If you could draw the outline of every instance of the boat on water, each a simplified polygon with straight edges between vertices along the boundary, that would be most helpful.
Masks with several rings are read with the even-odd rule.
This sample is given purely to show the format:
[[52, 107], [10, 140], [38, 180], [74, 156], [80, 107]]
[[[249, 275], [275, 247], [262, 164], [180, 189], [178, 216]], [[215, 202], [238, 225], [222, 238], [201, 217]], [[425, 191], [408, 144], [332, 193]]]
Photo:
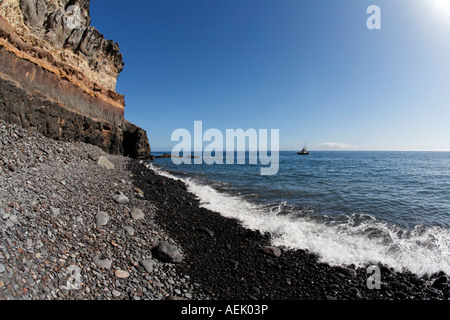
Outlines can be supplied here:
[[297, 152], [297, 154], [302, 155], [309, 155], [309, 151], [307, 149], [305, 145], [302, 150]]

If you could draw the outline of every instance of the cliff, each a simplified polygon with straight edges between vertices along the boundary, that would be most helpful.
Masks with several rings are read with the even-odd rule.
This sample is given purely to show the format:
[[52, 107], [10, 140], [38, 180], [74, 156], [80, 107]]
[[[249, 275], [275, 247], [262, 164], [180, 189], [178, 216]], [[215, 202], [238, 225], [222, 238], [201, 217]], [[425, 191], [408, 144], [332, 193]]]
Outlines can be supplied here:
[[54, 139], [66, 141], [81, 141], [99, 146], [108, 153], [120, 154], [140, 159], [150, 158], [150, 148], [146, 131], [124, 120], [125, 97], [115, 92], [117, 79], [124, 66], [118, 43], [105, 39], [99, 31], [90, 25], [89, 0], [0, 0], [0, 117], [8, 122], [17, 124], [32, 131], [35, 130]]

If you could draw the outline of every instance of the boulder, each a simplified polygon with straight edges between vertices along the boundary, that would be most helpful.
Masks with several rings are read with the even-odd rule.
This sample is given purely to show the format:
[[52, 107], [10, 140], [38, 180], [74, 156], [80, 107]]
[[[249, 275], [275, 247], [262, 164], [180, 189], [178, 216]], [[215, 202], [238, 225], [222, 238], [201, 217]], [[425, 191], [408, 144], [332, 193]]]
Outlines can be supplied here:
[[122, 228], [126, 231], [129, 236], [133, 236], [135, 232], [134, 228], [130, 226], [125, 226]]
[[99, 211], [96, 216], [96, 222], [97, 226], [104, 226], [108, 224], [109, 220], [109, 216], [106, 212], [100, 211]]
[[209, 235], [210, 237], [214, 237], [214, 232], [211, 230], [207, 228], [203, 227], [199, 227], [198, 229], [197, 227], [197, 230], [204, 233]]
[[106, 157], [102, 156], [100, 156], [98, 160], [98, 164], [104, 168], [108, 170], [110, 170], [115, 169], [115, 165], [109, 161]]
[[335, 270], [342, 274], [353, 277], [355, 277], [357, 276], [357, 272], [354, 269], [342, 266], [334, 266]]
[[162, 241], [156, 248], [156, 254], [158, 258], [159, 259], [164, 262], [174, 263], [178, 263], [182, 262], [183, 258], [183, 257], [181, 253], [177, 247], [171, 244], [166, 241]]
[[448, 279], [446, 275], [443, 275], [433, 281], [432, 287], [442, 290], [447, 283], [448, 281]]
[[112, 264], [111, 260], [107, 259], [109, 258], [104, 257], [101, 255], [97, 255], [93, 257], [93, 261], [96, 266], [103, 269], [110, 269]]
[[113, 195], [113, 199], [116, 203], [121, 204], [126, 204], [130, 202], [129, 198], [125, 196], [122, 192], [118, 192], [120, 193], [114, 196]]
[[130, 276], [129, 272], [122, 270], [116, 270], [115, 272], [115, 276], [118, 278], [123, 279], [128, 278]]
[[147, 273], [152, 273], [156, 264], [156, 261], [152, 259], [145, 259], [147, 260], [142, 260], [139, 262], [141, 266], [145, 269]]
[[140, 220], [145, 218], [145, 215], [141, 209], [135, 208], [130, 212], [132, 213], [130, 213], [133, 220]]
[[273, 257], [279, 258], [281, 256], [282, 252], [278, 247], [270, 246], [266, 246], [262, 248], [263, 252], [268, 255], [275, 256]]

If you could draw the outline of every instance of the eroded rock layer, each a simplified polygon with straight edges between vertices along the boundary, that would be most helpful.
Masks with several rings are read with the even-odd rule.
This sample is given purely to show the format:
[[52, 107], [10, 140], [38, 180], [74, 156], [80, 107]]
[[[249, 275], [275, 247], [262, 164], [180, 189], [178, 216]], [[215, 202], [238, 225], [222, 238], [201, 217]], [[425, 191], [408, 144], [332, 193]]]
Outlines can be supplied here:
[[94, 27], [90, 26], [89, 0], [2, 0], [0, 4], [0, 118], [32, 130], [36, 130], [53, 138], [66, 141], [77, 140], [98, 145], [108, 152], [115, 154], [122, 154], [142, 159], [150, 157], [150, 148], [145, 130], [131, 124], [124, 119], [124, 97], [115, 91], [117, 78], [124, 65], [118, 44], [106, 39]]

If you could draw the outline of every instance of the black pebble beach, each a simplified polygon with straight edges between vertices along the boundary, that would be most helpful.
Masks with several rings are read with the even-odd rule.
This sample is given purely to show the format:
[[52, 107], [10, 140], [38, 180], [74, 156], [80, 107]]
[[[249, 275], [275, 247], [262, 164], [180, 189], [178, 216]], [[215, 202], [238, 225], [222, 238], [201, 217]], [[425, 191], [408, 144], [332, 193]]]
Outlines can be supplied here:
[[350, 266], [333, 267], [321, 262], [316, 255], [306, 251], [271, 247], [270, 235], [244, 228], [240, 222], [203, 208], [196, 196], [189, 192], [184, 182], [158, 175], [142, 161], [107, 154], [97, 147], [79, 142], [75, 143], [56, 141], [0, 120], [0, 300], [153, 300], [227, 301], [244, 300], [257, 301], [330, 300], [448, 300], [450, 286], [447, 275], [443, 272], [420, 278], [409, 272], [397, 272], [380, 264], [380, 289], [369, 289], [367, 269]]
[[137, 162], [132, 160], [129, 167], [135, 178], [134, 182], [159, 209], [155, 218], [159, 225], [165, 229], [173, 239], [182, 245], [184, 253], [184, 262], [176, 266], [179, 271], [190, 275], [192, 280], [201, 284], [203, 289], [212, 299], [225, 300], [243, 299], [266, 300], [355, 300], [368, 299], [372, 300], [439, 299], [447, 300], [449, 296], [449, 285], [446, 274], [442, 273], [420, 278], [409, 272], [398, 272], [379, 264], [381, 276], [380, 289], [369, 289], [367, 283], [371, 275], [366, 268], [344, 267], [334, 267], [319, 262], [318, 256], [303, 250], [286, 250], [282, 247], [282, 255], [278, 257], [265, 253], [262, 248], [270, 245], [270, 235], [244, 228], [237, 220], [224, 217], [217, 213], [201, 207], [198, 199], [187, 191], [183, 182], [158, 175]]

